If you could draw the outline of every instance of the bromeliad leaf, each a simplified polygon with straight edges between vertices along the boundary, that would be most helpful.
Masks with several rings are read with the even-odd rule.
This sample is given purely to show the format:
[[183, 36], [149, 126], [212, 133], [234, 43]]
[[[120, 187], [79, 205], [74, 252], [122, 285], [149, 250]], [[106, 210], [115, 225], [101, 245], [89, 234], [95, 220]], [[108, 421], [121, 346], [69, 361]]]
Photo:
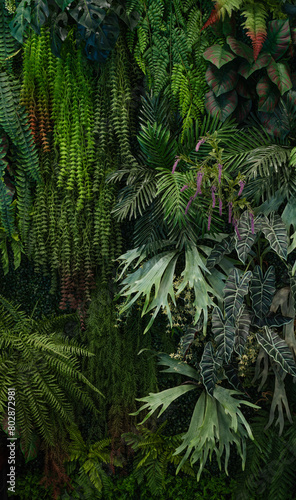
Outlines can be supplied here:
[[296, 365], [293, 356], [292, 352], [289, 348], [285, 341], [274, 331], [269, 329], [268, 327], [264, 327], [265, 334], [264, 336], [259, 333], [260, 332], [256, 333], [257, 339], [259, 343], [268, 355], [276, 361], [282, 368], [286, 372], [294, 376], [296, 375]]
[[276, 61], [282, 57], [288, 49], [291, 40], [290, 27], [289, 20], [278, 19], [269, 22], [268, 25], [267, 38], [264, 44], [263, 49], [270, 53]]
[[200, 377], [196, 369], [184, 362], [170, 357], [170, 355], [166, 354], [158, 354], [158, 364], [167, 366], [169, 367], [161, 372], [166, 373], [175, 373], [189, 377], [199, 381]]
[[208, 394], [212, 396], [214, 391], [217, 379], [216, 373], [217, 371], [217, 364], [215, 360], [213, 348], [211, 341], [206, 343], [201, 360], [199, 364], [200, 368], [200, 372], [203, 380], [204, 385], [208, 393]]
[[233, 269], [230, 274], [227, 280], [224, 288], [224, 292], [225, 312], [227, 317], [234, 317], [235, 320], [238, 317], [240, 310], [243, 304], [244, 296], [248, 293], [249, 283], [253, 274], [249, 271], [240, 278], [237, 270]]
[[212, 64], [210, 64], [207, 69], [205, 77], [208, 84], [213, 91], [217, 97], [225, 93], [234, 89], [238, 80], [238, 76], [237, 72], [233, 66], [226, 66], [221, 69], [218, 68]]
[[236, 335], [235, 339], [234, 348], [235, 352], [241, 356], [244, 354], [244, 349], [247, 338], [249, 334], [250, 327], [252, 319], [252, 315], [245, 305], [243, 305], [239, 316], [236, 322]]
[[215, 245], [209, 256], [207, 260], [206, 265], [208, 269], [212, 269], [215, 265], [219, 264], [225, 255], [231, 253], [234, 247], [234, 243], [235, 241], [233, 236], [229, 234], [229, 236], [223, 239], [222, 242], [215, 244]]
[[221, 364], [224, 362], [229, 363], [233, 350], [235, 338], [235, 334], [236, 328], [232, 318], [228, 318], [224, 320], [221, 310], [219, 308], [215, 307], [212, 313], [212, 331], [215, 336], [215, 341], [217, 345], [217, 353], [216, 351], [217, 360]]
[[185, 384], [187, 385], [182, 385], [172, 388], [163, 391], [158, 393], [151, 393], [147, 396], [143, 398], [136, 399], [137, 401], [141, 401], [146, 403], [136, 412], [129, 414], [135, 416], [139, 414], [139, 412], [147, 408], [149, 412], [140, 424], [143, 424], [158, 408], [162, 407], [158, 415], [159, 418], [163, 412], [164, 412], [173, 401], [182, 395], [192, 390], [197, 389], [197, 385], [189, 384]]
[[252, 228], [250, 216], [247, 210], [241, 216], [238, 222], [238, 229], [241, 239], [238, 239], [237, 234], [235, 234], [235, 246], [239, 259], [245, 264], [246, 259], [251, 250], [251, 248], [256, 238], [256, 233], [260, 230], [261, 226], [258, 218], [255, 219], [254, 224], [254, 235], [252, 232]]
[[277, 86], [282, 96], [286, 92], [292, 88], [292, 84], [290, 76], [288, 67], [283, 63], [277, 63], [272, 59], [267, 68], [267, 72], [269, 77], [273, 83]]
[[272, 213], [269, 221], [266, 216], [262, 220], [262, 229], [266, 238], [267, 238], [269, 242], [271, 247], [278, 255], [286, 260], [287, 258], [288, 240], [286, 228], [284, 223], [279, 215]]
[[275, 271], [273, 266], [269, 267], [263, 278], [263, 275], [260, 266], [256, 266], [254, 270], [251, 284], [250, 289], [250, 293], [253, 309], [256, 315], [259, 319], [263, 319], [268, 315], [272, 301], [273, 296], [276, 290], [275, 285]]
[[205, 107], [209, 114], [214, 117], [218, 116], [223, 123], [229, 115], [235, 110], [237, 106], [238, 100], [237, 94], [235, 90], [231, 91], [217, 97], [215, 95], [213, 91], [209, 91], [209, 92], [205, 94]]
[[233, 54], [226, 48], [227, 46], [222, 47], [221, 45], [217, 44], [207, 48], [203, 55], [204, 58], [209, 61], [216, 66], [216, 67], [220, 69], [221, 67], [229, 62], [235, 58], [235, 55]]

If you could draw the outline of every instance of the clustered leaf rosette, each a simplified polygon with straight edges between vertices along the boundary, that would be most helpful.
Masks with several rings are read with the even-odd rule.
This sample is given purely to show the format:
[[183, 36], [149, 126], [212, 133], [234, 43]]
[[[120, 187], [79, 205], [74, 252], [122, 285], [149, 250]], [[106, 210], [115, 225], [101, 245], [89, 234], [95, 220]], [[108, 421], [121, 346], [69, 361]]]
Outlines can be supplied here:
[[223, 207], [228, 208], [228, 223], [233, 225], [239, 240], [238, 222], [241, 213], [247, 208], [250, 216], [252, 228], [254, 224], [254, 218], [252, 209], [246, 198], [242, 197], [243, 192], [246, 182], [244, 177], [239, 173], [235, 179], [231, 179], [225, 171], [222, 158], [223, 149], [219, 147], [219, 140], [215, 132], [214, 134], [205, 136], [199, 139], [195, 148], [195, 152], [199, 152], [201, 145], [207, 143], [212, 146], [212, 151], [206, 156], [204, 160], [194, 163], [185, 155], [176, 156], [176, 160], [171, 170], [173, 175], [181, 159], [189, 165], [191, 169], [197, 169], [196, 184], [186, 184], [180, 189], [181, 193], [190, 188], [195, 190], [194, 194], [189, 198], [185, 211], [186, 216], [193, 201], [200, 195], [209, 198], [208, 221], [207, 230], [210, 231], [213, 209], [219, 210], [219, 216], [223, 216]]

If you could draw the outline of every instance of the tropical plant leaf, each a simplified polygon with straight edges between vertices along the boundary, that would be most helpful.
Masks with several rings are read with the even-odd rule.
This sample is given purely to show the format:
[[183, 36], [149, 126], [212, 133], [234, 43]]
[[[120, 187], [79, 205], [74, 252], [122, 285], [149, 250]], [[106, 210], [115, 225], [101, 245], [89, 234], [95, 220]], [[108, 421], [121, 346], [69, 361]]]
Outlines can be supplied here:
[[[62, 11], [66, 10], [64, 9], [74, 1], [72, 0], [55, 0], [55, 2], [62, 10]], [[107, 2], [103, 2], [106, 3], [107, 5]]]
[[99, 25], [104, 21], [106, 14], [105, 8], [110, 8], [110, 3], [103, 0], [80, 0], [78, 4], [73, 8], [69, 10], [70, 15], [76, 20], [76, 22], [84, 27], [88, 30], [95, 33]]
[[250, 293], [252, 304], [253, 309], [256, 315], [260, 319], [265, 318], [269, 312], [272, 301], [274, 295], [276, 290], [275, 285], [275, 270], [273, 266], [270, 266], [263, 277], [263, 274], [260, 266], [256, 266], [254, 270], [250, 288]]
[[147, 396], [143, 398], [135, 399], [139, 401], [146, 403], [136, 412], [129, 414], [135, 416], [139, 414], [139, 412], [147, 408], [149, 411], [145, 417], [140, 424], [142, 424], [158, 409], [162, 406], [162, 407], [158, 415], [159, 418], [163, 412], [164, 412], [173, 401], [182, 395], [192, 390], [197, 389], [197, 385], [189, 384], [185, 384], [187, 385], [182, 385], [165, 390], [158, 393], [151, 393]]
[[257, 332], [256, 336], [259, 343], [267, 354], [275, 361], [281, 366], [284, 371], [294, 376], [296, 375], [296, 365], [293, 356], [292, 352], [284, 340], [274, 331], [264, 326], [265, 334], [264, 336]]
[[254, 235], [252, 232], [252, 226], [250, 216], [248, 211], [244, 211], [240, 218], [238, 222], [238, 229], [241, 239], [238, 238], [237, 233], [235, 236], [235, 246], [239, 259], [245, 264], [247, 257], [251, 250], [251, 248], [254, 243], [257, 236], [258, 231], [262, 228], [258, 218], [254, 219]]
[[250, 113], [252, 108], [252, 99], [246, 100], [243, 98], [239, 98], [238, 100], [238, 104], [233, 114], [233, 116], [237, 121], [240, 124], [246, 120]]
[[251, 48], [249, 46], [242, 42], [238, 41], [235, 37], [231, 36], [227, 36], [227, 42], [231, 48], [232, 50], [236, 55], [241, 57], [245, 59], [251, 64], [254, 62], [253, 52]]
[[282, 95], [292, 88], [292, 84], [289, 70], [286, 64], [284, 63], [277, 62], [272, 58], [267, 68], [267, 72], [269, 77], [273, 83], [277, 86], [281, 94]]
[[240, 65], [238, 71], [238, 73], [244, 77], [246, 79], [248, 79], [254, 72], [263, 68], [269, 65], [271, 58], [270, 54], [264, 53], [262, 53], [254, 63], [250, 63], [247, 61], [243, 61]]
[[252, 317], [251, 313], [244, 304], [236, 321], [236, 335], [235, 339], [234, 348], [235, 352], [241, 356], [244, 354], [244, 349], [247, 338], [249, 334]]
[[238, 80], [238, 76], [237, 72], [233, 66], [226, 66], [221, 69], [218, 68], [212, 64], [210, 64], [207, 69], [205, 76], [207, 82], [211, 89], [217, 97], [225, 93], [234, 89]]
[[35, 5], [33, 8], [31, 15], [31, 21], [30, 25], [34, 30], [37, 34], [40, 34], [40, 29], [44, 24], [46, 22], [49, 15], [49, 10], [47, 0], [35, 0]]
[[271, 54], [276, 61], [282, 57], [288, 49], [290, 44], [291, 39], [290, 28], [289, 20], [281, 19], [277, 19], [269, 22], [268, 25], [267, 38], [264, 44], [263, 49]]
[[265, 236], [269, 242], [271, 247], [278, 255], [286, 260], [287, 258], [288, 240], [286, 228], [284, 223], [279, 215], [272, 213], [269, 221], [266, 216], [262, 220], [262, 230]]
[[267, 76], [263, 76], [257, 84], [256, 89], [259, 96], [258, 109], [260, 111], [270, 113], [274, 111], [275, 107], [279, 100], [280, 94], [278, 88], [271, 81]]
[[236, 328], [232, 318], [228, 318], [224, 320], [221, 310], [219, 308], [215, 307], [212, 313], [212, 331], [215, 336], [215, 341], [217, 345], [217, 350], [216, 352], [217, 360], [221, 360], [223, 364], [223, 362], [229, 363], [233, 349], [234, 345]]
[[31, 10], [30, 6], [31, 0], [21, 0], [15, 12], [14, 17], [9, 26], [10, 26], [12, 36], [20, 43], [23, 44], [23, 37], [25, 32], [28, 25], [31, 21]]
[[243, 393], [244, 389], [242, 384], [238, 376], [237, 370], [233, 365], [229, 364], [223, 366], [225, 375], [230, 383], [234, 389], [238, 391]]
[[214, 355], [213, 347], [211, 342], [207, 342], [207, 344], [205, 345], [201, 360], [199, 364], [200, 368], [200, 372], [202, 377], [203, 383], [209, 395], [213, 396], [214, 389], [216, 384], [217, 376], [216, 378], [217, 365], [215, 360]]
[[236, 319], [243, 304], [244, 296], [248, 293], [249, 285], [252, 275], [251, 271], [246, 272], [240, 279], [239, 274], [237, 270], [233, 269], [230, 273], [228, 278], [225, 284], [224, 293], [225, 312], [227, 317]]
[[167, 354], [160, 353], [158, 356], [158, 364], [168, 366], [167, 369], [160, 371], [163, 373], [173, 373], [186, 376], [194, 379], [198, 381], [201, 379], [196, 369], [189, 365], [183, 361], [178, 360], [171, 357]]
[[222, 47], [220, 44], [216, 44], [211, 46], [206, 49], [203, 55], [204, 58], [209, 61], [213, 64], [219, 69], [224, 65], [231, 61], [235, 58], [235, 55], [233, 54], [228, 50], [226, 45]]
[[266, 27], [265, 20], [268, 14], [268, 12], [265, 7], [261, 2], [251, 3], [247, 2], [244, 6], [243, 15], [246, 19], [242, 25], [247, 29], [247, 36], [249, 36], [252, 41], [253, 51], [255, 61], [256, 61], [261, 50], [263, 44], [266, 37]]
[[226, 254], [230, 254], [233, 250], [235, 241], [233, 236], [229, 235], [220, 242], [215, 244], [215, 245], [207, 259], [206, 264], [206, 265], [209, 270], [211, 269], [221, 261]]
[[37, 456], [40, 445], [41, 440], [37, 434], [33, 433], [31, 437], [30, 442], [27, 446], [22, 438], [20, 440], [20, 448], [22, 452], [25, 459], [25, 463], [29, 462], [29, 461], [34, 459]]
[[209, 92], [205, 94], [205, 107], [209, 114], [214, 117], [218, 115], [221, 121], [223, 122], [231, 115], [237, 106], [238, 100], [237, 94], [235, 90], [231, 91], [216, 97], [213, 91], [209, 91]]
[[270, 328], [274, 327], [279, 328], [284, 325], [290, 323], [292, 320], [292, 318], [283, 316], [280, 314], [276, 314], [273, 316], [271, 316], [260, 319], [258, 318], [253, 318], [253, 319], [252, 323], [256, 326], [260, 328], [264, 326], [266, 326]]
[[250, 89], [248, 83], [243, 77], [239, 76], [238, 82], [235, 89], [239, 96], [240, 96], [246, 99], [250, 99], [251, 98], [251, 94]]

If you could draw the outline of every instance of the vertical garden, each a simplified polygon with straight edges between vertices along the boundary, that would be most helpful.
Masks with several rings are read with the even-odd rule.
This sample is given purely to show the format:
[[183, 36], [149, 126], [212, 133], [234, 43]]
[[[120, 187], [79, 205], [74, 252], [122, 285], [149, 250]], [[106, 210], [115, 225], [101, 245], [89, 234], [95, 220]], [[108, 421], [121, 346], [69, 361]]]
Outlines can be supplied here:
[[0, 0], [0, 489], [2, 500], [188, 499], [289, 500], [296, 499], [296, 317], [296, 2], [292, 0]]

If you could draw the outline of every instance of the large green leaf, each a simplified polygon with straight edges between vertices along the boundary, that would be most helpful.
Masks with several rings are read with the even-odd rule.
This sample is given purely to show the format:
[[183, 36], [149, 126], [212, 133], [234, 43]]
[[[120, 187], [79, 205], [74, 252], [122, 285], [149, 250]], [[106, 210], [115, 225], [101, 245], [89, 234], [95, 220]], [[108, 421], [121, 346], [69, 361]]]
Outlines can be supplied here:
[[31, 8], [30, 6], [31, 0], [22, 0], [18, 6], [15, 12], [14, 17], [10, 24], [11, 33], [13, 37], [17, 39], [22, 45], [23, 42], [23, 37], [25, 32], [28, 25], [31, 21]]
[[269, 242], [271, 247], [278, 255], [286, 260], [287, 257], [288, 241], [287, 233], [285, 225], [280, 216], [272, 213], [269, 221], [266, 216], [262, 220], [262, 229], [266, 238], [267, 238]]
[[189, 384], [185, 384], [187, 385], [182, 385], [172, 388], [163, 391], [158, 393], [151, 393], [147, 396], [143, 398], [136, 399], [137, 401], [141, 401], [145, 403], [138, 411], [130, 414], [135, 416], [139, 414], [139, 412], [147, 408], [149, 411], [141, 423], [142, 424], [158, 409], [162, 406], [162, 407], [158, 415], [159, 418], [163, 412], [164, 412], [173, 401], [182, 395], [192, 390], [197, 389], [197, 385]]
[[246, 272], [240, 279], [239, 274], [237, 270], [233, 269], [230, 273], [228, 278], [225, 284], [224, 292], [225, 300], [224, 298], [226, 316], [229, 318], [233, 317], [235, 320], [238, 316], [244, 300], [244, 296], [248, 293], [249, 285], [252, 275], [251, 271]]
[[218, 115], [221, 121], [224, 122], [231, 114], [235, 109], [237, 105], [238, 99], [236, 91], [234, 90], [231, 91], [216, 97], [213, 91], [209, 91], [209, 92], [205, 94], [205, 107], [209, 114], [214, 117]]
[[252, 304], [253, 309], [256, 315], [260, 319], [265, 318], [269, 312], [273, 296], [276, 290], [275, 285], [275, 270], [273, 266], [270, 266], [263, 277], [263, 274], [260, 266], [256, 266], [254, 270], [251, 284], [250, 289], [250, 293]]
[[216, 376], [217, 366], [214, 356], [213, 346], [211, 342], [207, 342], [205, 346], [201, 360], [199, 364], [200, 368], [200, 372], [203, 380], [204, 385], [209, 395], [213, 395], [214, 390], [217, 378]]
[[[72, 3], [74, 3], [73, 0], [55, 0], [56, 4], [64, 11], [66, 7], [67, 7]], [[104, 2], [105, 4], [108, 2]]]
[[234, 345], [236, 328], [232, 318], [228, 318], [224, 320], [221, 310], [219, 308], [215, 307], [212, 314], [212, 331], [215, 336], [215, 341], [217, 345], [217, 359], [229, 364]]
[[80, 0], [78, 4], [73, 8], [69, 10], [70, 15], [81, 25], [91, 32], [96, 32], [99, 25], [103, 22], [107, 12], [103, 9], [110, 7], [110, 3], [104, 0]]
[[259, 96], [258, 108], [260, 112], [261, 111], [269, 113], [273, 112], [277, 103], [278, 103], [280, 97], [280, 93], [278, 89], [275, 84], [273, 84], [269, 77], [263, 76], [257, 84], [256, 89]]
[[266, 326], [270, 328], [274, 327], [279, 328], [284, 325], [290, 323], [293, 319], [290, 317], [283, 316], [279, 313], [274, 315], [260, 319], [255, 317], [252, 323], [256, 326], [260, 328], [264, 326]]
[[211, 63], [207, 69], [205, 77], [208, 84], [213, 91], [217, 97], [225, 93], [234, 89], [238, 80], [238, 76], [237, 72], [233, 66], [229, 65], [219, 69]]
[[241, 356], [244, 354], [244, 350], [246, 341], [249, 334], [252, 317], [250, 312], [244, 304], [239, 315], [236, 322], [236, 335], [235, 339], [234, 348], [235, 352]]
[[242, 75], [244, 78], [248, 79], [254, 72], [263, 68], [267, 66], [270, 62], [271, 58], [270, 54], [265, 53], [261, 53], [257, 59], [254, 63], [250, 63], [247, 61], [243, 61], [240, 65], [238, 71], [238, 73]]
[[276, 361], [282, 368], [286, 372], [296, 377], [296, 365], [293, 356], [292, 352], [284, 340], [274, 331], [264, 326], [265, 334], [263, 337], [259, 332], [255, 334], [259, 343], [268, 355]]
[[49, 15], [49, 10], [47, 0], [35, 0], [35, 4], [31, 14], [31, 24], [30, 22], [31, 27], [35, 30], [37, 34], [40, 34], [40, 28], [43, 26], [47, 19]]
[[273, 57], [276, 61], [282, 57], [288, 49], [291, 41], [290, 26], [289, 20], [278, 19], [269, 22], [268, 25], [267, 38], [263, 46], [263, 50], [270, 52]]
[[234, 53], [238, 56], [244, 58], [251, 64], [254, 62], [253, 51], [249, 46], [244, 43], [239, 41], [235, 38], [232, 36], [228, 36], [227, 38], [227, 42], [231, 48]]
[[225, 255], [231, 253], [234, 247], [234, 238], [231, 234], [229, 236], [225, 238], [220, 242], [215, 244], [215, 245], [206, 261], [206, 265], [208, 269], [212, 269], [215, 265], [219, 264]]
[[223, 46], [223, 48], [220, 44], [216, 44], [216, 45], [211, 46], [206, 49], [203, 55], [205, 59], [209, 61], [213, 64], [218, 68], [220, 68], [235, 58], [235, 55], [233, 54], [226, 48], [228, 46]]
[[252, 232], [252, 226], [249, 212], [245, 211], [241, 216], [238, 222], [238, 229], [241, 239], [238, 238], [237, 233], [235, 236], [235, 246], [239, 259], [245, 264], [247, 257], [251, 250], [251, 248], [255, 241], [257, 234], [261, 227], [258, 217], [254, 221], [254, 235]]
[[292, 84], [290, 76], [290, 72], [288, 67], [285, 63], [281, 63], [277, 62], [273, 59], [272, 59], [267, 68], [267, 72], [269, 77], [273, 83], [277, 86], [282, 96], [286, 92], [292, 88]]
[[158, 364], [167, 366], [169, 367], [161, 372], [164, 373], [173, 373], [186, 376], [194, 379], [199, 381], [200, 377], [196, 369], [189, 365], [185, 362], [170, 357], [170, 355], [161, 353], [162, 354], [158, 354]]

